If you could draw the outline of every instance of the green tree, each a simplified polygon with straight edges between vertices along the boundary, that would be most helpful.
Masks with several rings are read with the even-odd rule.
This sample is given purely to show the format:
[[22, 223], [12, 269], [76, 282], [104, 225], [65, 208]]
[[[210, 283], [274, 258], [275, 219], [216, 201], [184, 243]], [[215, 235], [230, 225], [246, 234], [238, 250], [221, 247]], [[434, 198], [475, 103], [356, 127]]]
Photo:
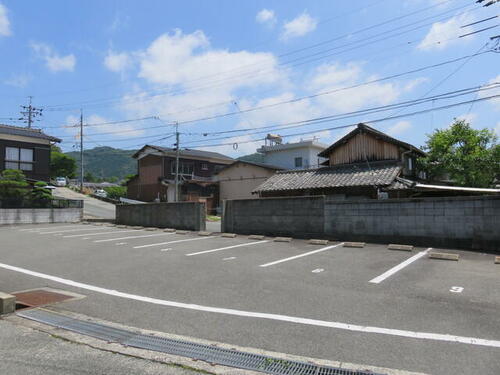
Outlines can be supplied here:
[[0, 199], [4, 201], [4, 206], [8, 206], [17, 207], [21, 206], [24, 198], [28, 192], [29, 185], [26, 181], [25, 177], [22, 171], [9, 169], [6, 169], [1, 173], [0, 178]]
[[70, 156], [62, 153], [60, 148], [56, 146], [52, 146], [51, 149], [50, 175], [53, 178], [57, 177], [61, 177], [74, 178], [76, 169], [76, 160]]
[[84, 175], [84, 181], [89, 182], [96, 182], [96, 179], [94, 175], [90, 172], [86, 172]]
[[49, 204], [52, 198], [51, 190], [46, 188], [45, 189], [46, 183], [38, 181], [40, 182], [36, 182], [31, 193], [31, 200], [34, 207], [40, 207], [38, 208], [48, 207]]
[[114, 186], [110, 187], [107, 187], [103, 189], [107, 192], [107, 197], [111, 199], [119, 200], [120, 197], [126, 197], [127, 195], [127, 188], [123, 186]]
[[124, 178], [121, 184], [122, 186], [126, 186], [129, 181], [137, 176], [137, 174], [127, 174]]
[[430, 179], [435, 179], [447, 175], [456, 185], [475, 187], [491, 187], [500, 175], [500, 146], [493, 131], [486, 129], [478, 130], [471, 128], [469, 123], [464, 120], [457, 119], [448, 129], [436, 130], [429, 137], [423, 149], [427, 152], [427, 156], [419, 159], [421, 169], [425, 171]]

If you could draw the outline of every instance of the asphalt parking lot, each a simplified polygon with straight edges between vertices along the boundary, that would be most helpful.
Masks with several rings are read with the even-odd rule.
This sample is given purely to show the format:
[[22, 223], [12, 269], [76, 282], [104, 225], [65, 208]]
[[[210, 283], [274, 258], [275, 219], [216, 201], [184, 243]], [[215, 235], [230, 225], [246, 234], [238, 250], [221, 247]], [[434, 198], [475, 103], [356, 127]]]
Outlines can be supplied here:
[[241, 235], [235, 238], [201, 237], [194, 233], [179, 234], [166, 232], [81, 224], [48, 224], [0, 227], [0, 291], [11, 292], [47, 286], [83, 294], [87, 298], [58, 304], [58, 308], [132, 326], [292, 354], [433, 374], [500, 374], [500, 265], [494, 263], [492, 255], [465, 251], [443, 250], [461, 255], [459, 262], [428, 259], [428, 252], [441, 249], [417, 248], [410, 252], [388, 250], [386, 245], [368, 244], [363, 248], [349, 248], [335, 242], [324, 245], [310, 245], [307, 241], [273, 242], [271, 238], [256, 241]]

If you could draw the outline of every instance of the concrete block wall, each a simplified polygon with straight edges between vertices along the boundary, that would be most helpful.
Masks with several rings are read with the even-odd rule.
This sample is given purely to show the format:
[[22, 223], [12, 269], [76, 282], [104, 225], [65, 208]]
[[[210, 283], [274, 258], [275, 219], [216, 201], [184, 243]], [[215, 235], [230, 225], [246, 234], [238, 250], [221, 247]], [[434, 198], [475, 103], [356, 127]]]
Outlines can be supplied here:
[[347, 241], [360, 241], [380, 243], [398, 243], [418, 246], [471, 249], [500, 253], [500, 196], [461, 197], [342, 201], [322, 196], [294, 197], [233, 200], [224, 201], [224, 210], [222, 222], [222, 231], [243, 234], [262, 234], [272, 236], [289, 236], [297, 238], [323, 238]]
[[116, 206], [116, 223], [121, 224], [137, 226], [184, 229], [182, 230], [204, 231], [206, 227], [206, 223], [205, 204], [197, 202], [186, 202], [166, 203], [163, 202], [159, 203], [131, 204], [122, 204]]
[[32, 208], [8, 209], [2, 208], [0, 211], [0, 225], [24, 224], [39, 223], [68, 223], [81, 221], [83, 217], [83, 208]]
[[297, 238], [324, 238], [324, 232], [323, 228], [324, 218], [324, 196], [313, 196], [311, 197], [273, 198], [230, 200], [224, 201], [223, 210], [223, 214], [221, 230], [225, 232], [244, 234], [258, 234], [274, 236], [291, 236]]
[[496, 196], [474, 197], [423, 198], [417, 199], [393, 199], [381, 201], [372, 200], [368, 201], [348, 201], [344, 202], [325, 200], [325, 233], [327, 237], [349, 240], [388, 243], [407, 243], [421, 246], [444, 247], [451, 247], [482, 250], [487, 251], [500, 251], [500, 197]]

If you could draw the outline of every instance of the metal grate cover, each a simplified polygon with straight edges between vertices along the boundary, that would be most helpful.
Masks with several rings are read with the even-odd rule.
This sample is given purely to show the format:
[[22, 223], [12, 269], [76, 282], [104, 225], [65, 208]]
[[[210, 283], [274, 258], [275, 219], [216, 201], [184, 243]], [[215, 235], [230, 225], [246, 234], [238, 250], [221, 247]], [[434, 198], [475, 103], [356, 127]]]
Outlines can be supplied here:
[[18, 312], [17, 315], [35, 321], [100, 339], [109, 342], [113, 342], [132, 347], [187, 357], [215, 364], [279, 375], [380, 375], [367, 370], [351, 370], [319, 365], [310, 363], [283, 359], [245, 352], [180, 340], [153, 336], [108, 326], [101, 324], [69, 317], [46, 310], [33, 309]]

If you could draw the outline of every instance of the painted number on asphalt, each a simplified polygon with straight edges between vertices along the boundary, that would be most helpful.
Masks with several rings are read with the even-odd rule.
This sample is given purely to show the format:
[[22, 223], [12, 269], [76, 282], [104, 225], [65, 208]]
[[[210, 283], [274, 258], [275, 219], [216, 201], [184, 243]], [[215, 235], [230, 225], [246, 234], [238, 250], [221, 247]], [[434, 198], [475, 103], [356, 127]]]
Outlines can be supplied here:
[[460, 293], [465, 289], [462, 287], [456, 286], [452, 286], [454, 287], [451, 287], [449, 291], [455, 293]]

